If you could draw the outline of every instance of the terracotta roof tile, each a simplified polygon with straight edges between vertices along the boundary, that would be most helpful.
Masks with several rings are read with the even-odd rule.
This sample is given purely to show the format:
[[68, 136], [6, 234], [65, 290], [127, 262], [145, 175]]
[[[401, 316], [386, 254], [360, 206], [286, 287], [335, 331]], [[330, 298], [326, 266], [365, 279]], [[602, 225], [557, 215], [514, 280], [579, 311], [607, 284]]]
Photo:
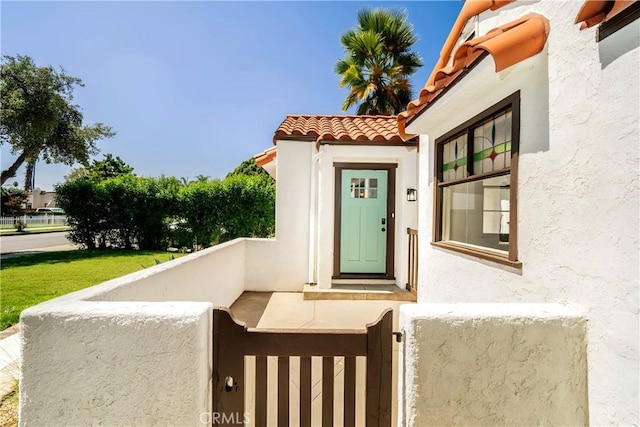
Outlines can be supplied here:
[[282, 123], [276, 130], [273, 138], [274, 142], [283, 137], [310, 137], [315, 138], [317, 142], [326, 141], [350, 141], [399, 142], [404, 142], [398, 133], [396, 116], [376, 116], [326, 115], [288, 115]]
[[447, 87], [460, 78], [461, 74], [486, 53], [490, 54], [494, 58], [496, 72], [501, 71], [521, 61], [537, 54], [543, 50], [550, 30], [549, 21], [543, 16], [535, 13], [531, 13], [519, 19], [489, 31], [486, 35], [473, 39], [462, 44], [455, 51], [451, 64], [433, 71], [433, 84], [428, 83], [420, 92], [418, 99], [409, 103], [406, 111], [398, 115], [397, 121], [399, 132], [404, 138], [413, 136], [405, 134], [405, 127], [408, 122], [419, 113]]
[[634, 4], [637, 0], [586, 0], [577, 15], [575, 21], [576, 24], [581, 23], [580, 31], [610, 20], [621, 12]]
[[275, 145], [274, 147], [269, 148], [258, 154], [254, 156], [253, 156], [257, 165], [261, 167], [269, 163], [275, 159], [277, 154]]

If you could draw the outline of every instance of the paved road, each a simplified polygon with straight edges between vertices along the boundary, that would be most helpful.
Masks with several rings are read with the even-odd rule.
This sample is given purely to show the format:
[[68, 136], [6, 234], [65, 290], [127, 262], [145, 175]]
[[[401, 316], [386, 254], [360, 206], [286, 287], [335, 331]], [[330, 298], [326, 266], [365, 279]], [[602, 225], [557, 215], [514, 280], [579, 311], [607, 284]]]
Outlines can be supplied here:
[[21, 235], [0, 236], [0, 254], [4, 254], [13, 252], [36, 251], [69, 250], [76, 248], [65, 238], [66, 232], [56, 232], [52, 233], [29, 234]]

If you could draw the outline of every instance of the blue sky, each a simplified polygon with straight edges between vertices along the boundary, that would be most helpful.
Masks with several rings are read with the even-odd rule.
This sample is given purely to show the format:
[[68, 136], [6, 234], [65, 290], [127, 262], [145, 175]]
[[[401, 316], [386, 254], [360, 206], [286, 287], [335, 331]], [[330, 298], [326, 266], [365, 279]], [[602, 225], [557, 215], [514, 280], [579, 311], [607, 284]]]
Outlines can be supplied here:
[[[339, 79], [333, 72], [334, 63], [344, 55], [338, 37], [356, 24], [357, 11], [364, 7], [405, 7], [420, 41], [415, 46], [425, 65], [413, 78], [414, 94], [423, 86], [462, 5], [460, 1], [386, 2], [16, 2], [1, 1], [0, 5], [1, 49], [3, 55], [29, 55], [40, 65], [63, 66], [68, 73], [81, 78], [86, 86], [75, 91], [75, 102], [81, 106], [87, 123], [102, 122], [113, 127], [118, 136], [99, 142], [101, 152], [117, 155], [134, 167], [136, 174], [148, 176], [164, 175], [193, 178], [199, 174], [221, 178], [244, 160], [271, 146], [273, 132], [288, 113], [339, 114], [347, 91], [338, 87]], [[51, 189], [72, 169], [65, 165], [49, 165], [39, 162], [36, 171], [36, 187]], [[1, 164], [4, 170], [15, 158], [3, 145]], [[16, 178], [23, 185], [22, 167]]]

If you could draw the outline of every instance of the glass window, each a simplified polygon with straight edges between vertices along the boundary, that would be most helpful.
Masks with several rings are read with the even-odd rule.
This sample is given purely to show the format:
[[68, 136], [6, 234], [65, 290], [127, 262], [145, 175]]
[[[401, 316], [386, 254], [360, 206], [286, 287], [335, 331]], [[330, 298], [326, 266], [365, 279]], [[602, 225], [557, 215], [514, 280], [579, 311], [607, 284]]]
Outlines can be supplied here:
[[377, 198], [377, 178], [351, 178], [350, 187], [350, 198]]
[[[517, 157], [519, 119], [519, 93], [515, 93], [463, 125], [436, 140], [436, 208], [434, 223], [434, 243], [446, 243], [447, 248], [473, 254], [477, 253], [495, 260], [503, 259], [517, 264], [517, 247], [514, 237], [517, 217], [511, 201], [515, 199], [516, 175], [513, 170]], [[486, 249], [490, 250], [489, 256]]]
[[509, 227], [510, 175], [504, 175], [497, 177], [458, 184], [445, 187], [443, 191], [442, 241], [452, 241], [504, 251], [508, 250]]

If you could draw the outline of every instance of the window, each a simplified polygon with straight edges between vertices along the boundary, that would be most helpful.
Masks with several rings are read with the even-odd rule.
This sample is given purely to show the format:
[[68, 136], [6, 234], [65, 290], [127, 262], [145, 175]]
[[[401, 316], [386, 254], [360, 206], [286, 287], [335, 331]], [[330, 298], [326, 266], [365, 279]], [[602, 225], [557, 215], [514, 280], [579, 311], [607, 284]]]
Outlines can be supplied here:
[[433, 245], [518, 267], [522, 266], [517, 259], [516, 228], [517, 222], [516, 190], [517, 186], [517, 159], [519, 140], [519, 91], [484, 112], [436, 140], [435, 171], [435, 212]]
[[350, 187], [350, 198], [377, 198], [377, 178], [351, 178]]
[[598, 43], [626, 26], [634, 22], [640, 18], [640, 2], [633, 2], [623, 10], [619, 12], [609, 19], [607, 19], [608, 14], [606, 15], [604, 20], [598, 28], [596, 35], [596, 40]]

